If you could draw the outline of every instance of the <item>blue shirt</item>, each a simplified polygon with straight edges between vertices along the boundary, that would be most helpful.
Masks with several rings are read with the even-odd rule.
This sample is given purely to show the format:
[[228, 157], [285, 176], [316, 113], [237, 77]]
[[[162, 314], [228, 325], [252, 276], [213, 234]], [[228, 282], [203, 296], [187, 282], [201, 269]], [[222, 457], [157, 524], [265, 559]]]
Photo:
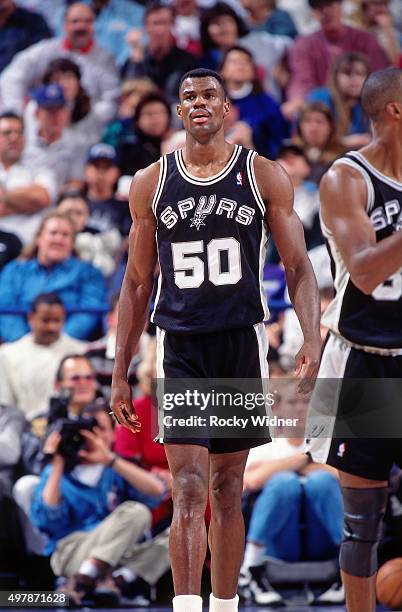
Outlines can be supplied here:
[[[0, 275], [0, 308], [29, 309], [33, 301], [39, 294], [53, 292], [59, 296], [67, 309], [72, 308], [93, 308], [104, 309], [106, 304], [106, 291], [104, 279], [100, 271], [91, 264], [80, 260], [75, 257], [71, 257], [63, 262], [47, 267], [41, 265], [36, 258], [24, 261], [18, 260], [13, 261], [6, 265]], [[68, 335], [80, 339], [87, 339], [101, 319], [100, 314], [73, 313], [67, 316], [64, 330]], [[25, 315], [21, 314], [0, 315], [0, 335], [3, 340], [10, 342], [18, 339], [28, 332], [29, 328]]]
[[51, 32], [46, 22], [42, 16], [32, 12], [28, 11], [23, 8], [17, 8], [8, 18], [2, 27], [0, 25], [0, 72], [9, 64], [15, 54], [43, 39], [51, 37]]
[[[352, 107], [350, 127], [347, 135], [365, 133], [370, 131], [369, 122], [359, 101]], [[330, 109], [334, 117], [336, 118], [336, 111], [334, 102], [330, 90], [326, 87], [320, 87], [322, 88], [317, 88], [310, 92], [307, 98], [309, 102], [321, 102], [327, 105]]]
[[61, 493], [60, 502], [56, 505], [48, 505], [44, 502], [42, 494], [52, 470], [52, 466], [48, 465], [42, 472], [40, 481], [34, 493], [31, 509], [30, 517], [34, 525], [49, 537], [44, 551], [47, 556], [52, 553], [56, 547], [59, 540], [77, 531], [89, 531], [93, 529], [117, 507], [122, 501], [131, 500], [140, 502], [151, 508], [156, 507], [161, 501], [161, 497], [150, 496], [140, 492], [132, 486], [111, 468], [105, 467], [98, 482], [95, 486], [89, 486], [82, 483], [70, 473], [63, 474], [60, 487]]

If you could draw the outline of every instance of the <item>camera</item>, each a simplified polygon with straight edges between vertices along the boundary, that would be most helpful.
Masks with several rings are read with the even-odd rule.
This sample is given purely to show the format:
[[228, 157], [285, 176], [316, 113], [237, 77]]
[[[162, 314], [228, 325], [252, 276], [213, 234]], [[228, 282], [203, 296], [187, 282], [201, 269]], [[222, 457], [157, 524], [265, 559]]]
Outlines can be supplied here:
[[96, 418], [93, 417], [85, 418], [80, 417], [76, 419], [65, 418], [59, 419], [58, 427], [61, 437], [58, 449], [59, 454], [65, 459], [65, 471], [68, 472], [72, 470], [80, 462], [79, 451], [85, 448], [85, 440], [79, 430], [85, 430], [92, 431], [97, 424]]

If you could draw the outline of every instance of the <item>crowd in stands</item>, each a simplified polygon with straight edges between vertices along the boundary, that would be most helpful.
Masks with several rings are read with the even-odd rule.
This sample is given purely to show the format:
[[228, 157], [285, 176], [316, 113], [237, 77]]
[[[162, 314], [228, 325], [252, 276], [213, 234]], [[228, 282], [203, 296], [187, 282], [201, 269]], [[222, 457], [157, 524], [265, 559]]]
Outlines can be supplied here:
[[[224, 80], [232, 106], [224, 124], [227, 139], [279, 162], [287, 171], [295, 190], [295, 209], [303, 224], [308, 252], [316, 274], [324, 310], [333, 293], [330, 265], [319, 222], [319, 180], [336, 158], [371, 141], [371, 130], [359, 100], [363, 82], [372, 70], [402, 65], [402, 7], [398, 0], [86, 0], [0, 0], [0, 586], [14, 574], [14, 586], [65, 590], [77, 601], [98, 601], [106, 592], [113, 602], [148, 603], [155, 595], [155, 587], [169, 571], [168, 530], [172, 510], [170, 475], [163, 446], [153, 441], [155, 343], [152, 323], [144, 332], [129, 370], [137, 411], [144, 425], [139, 435], [115, 426], [108, 413], [117, 319], [118, 295], [124, 273], [131, 222], [127, 196], [134, 173], [183, 145], [186, 138], [176, 114], [180, 76], [197, 66], [217, 70]], [[332, 470], [309, 463], [298, 438], [281, 437], [278, 443], [251, 451], [245, 477], [245, 513], [248, 517], [247, 543], [238, 590], [244, 599], [267, 605], [279, 603], [283, 596], [269, 584], [263, 569], [265, 556], [291, 563], [302, 561], [321, 562], [336, 559], [341, 536], [342, 504], [338, 482]], [[264, 285], [272, 313], [265, 325], [270, 342], [269, 361], [272, 376], [290, 376], [302, 339], [300, 327], [288, 299], [284, 272], [274, 245], [270, 243], [264, 271]], [[29, 558], [45, 558], [50, 582], [26, 569]], [[331, 592], [328, 601], [342, 600], [342, 586], [337, 580]], [[400, 473], [393, 475], [393, 496], [400, 505]], [[83, 422], [85, 447], [77, 447], [77, 433]]]

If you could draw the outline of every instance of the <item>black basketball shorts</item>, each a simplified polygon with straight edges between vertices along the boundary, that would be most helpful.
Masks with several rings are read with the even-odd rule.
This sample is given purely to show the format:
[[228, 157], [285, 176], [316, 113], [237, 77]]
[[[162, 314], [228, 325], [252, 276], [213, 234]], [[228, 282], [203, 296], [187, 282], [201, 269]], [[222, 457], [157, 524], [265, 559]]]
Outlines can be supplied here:
[[[374, 480], [387, 480], [393, 463], [402, 466], [402, 433], [401, 428], [402, 398], [396, 394], [394, 381], [402, 378], [402, 356], [381, 355], [355, 348], [341, 338], [330, 333], [323, 352], [318, 378], [318, 382], [324, 379], [340, 379], [338, 387], [336, 414], [332, 426], [332, 437], [320, 437], [309, 441], [310, 453], [315, 461], [324, 462], [340, 470], [353, 475]], [[367, 389], [372, 396], [367, 397]], [[345, 435], [346, 430], [351, 433]]]
[[[268, 341], [263, 323], [248, 327], [222, 331], [209, 334], [176, 335], [157, 328], [157, 371], [158, 385], [173, 379], [180, 379], [186, 385], [185, 379], [239, 379], [247, 386], [247, 379], [253, 379], [263, 393], [268, 377]], [[160, 425], [159, 432], [161, 436], [157, 441], [174, 444], [195, 444], [208, 448], [210, 453], [226, 453], [244, 450], [270, 442], [269, 431], [266, 426], [260, 428], [257, 436], [255, 426], [242, 432], [241, 437], [220, 437], [216, 432], [212, 435], [203, 428], [198, 429], [201, 435], [196, 437], [182, 436], [169, 432], [165, 426], [162, 430]], [[160, 395], [157, 401], [161, 404]], [[159, 415], [162, 408], [159, 404]]]

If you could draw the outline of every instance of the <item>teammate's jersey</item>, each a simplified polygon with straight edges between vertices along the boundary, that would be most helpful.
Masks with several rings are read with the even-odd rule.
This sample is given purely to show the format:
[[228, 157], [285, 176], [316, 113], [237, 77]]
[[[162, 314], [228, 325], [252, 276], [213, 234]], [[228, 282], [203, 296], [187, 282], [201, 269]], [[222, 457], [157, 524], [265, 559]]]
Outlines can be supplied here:
[[255, 180], [253, 161], [256, 153], [236, 145], [230, 158], [224, 169], [216, 175], [204, 179], [190, 175], [186, 170], [181, 149], [161, 158], [159, 180], [153, 203], [153, 210], [157, 220], [157, 229], [156, 233], [160, 273], [154, 308], [151, 319], [159, 327], [171, 333], [199, 334], [253, 325], [264, 320], [268, 314], [262, 283], [262, 277], [266, 251], [267, 236], [265, 220], [265, 206]]
[[[327, 309], [322, 321], [331, 329], [353, 343], [366, 348], [393, 349], [402, 349], [402, 268], [375, 289], [371, 295], [366, 295], [355, 286], [351, 279], [330, 231], [322, 224], [323, 232], [327, 240], [328, 249], [331, 257], [336, 295]], [[351, 152], [338, 160], [334, 164], [345, 164], [359, 171], [367, 184], [368, 198], [366, 211], [375, 230], [377, 242], [402, 229], [402, 184], [382, 174], [359, 152]]]

